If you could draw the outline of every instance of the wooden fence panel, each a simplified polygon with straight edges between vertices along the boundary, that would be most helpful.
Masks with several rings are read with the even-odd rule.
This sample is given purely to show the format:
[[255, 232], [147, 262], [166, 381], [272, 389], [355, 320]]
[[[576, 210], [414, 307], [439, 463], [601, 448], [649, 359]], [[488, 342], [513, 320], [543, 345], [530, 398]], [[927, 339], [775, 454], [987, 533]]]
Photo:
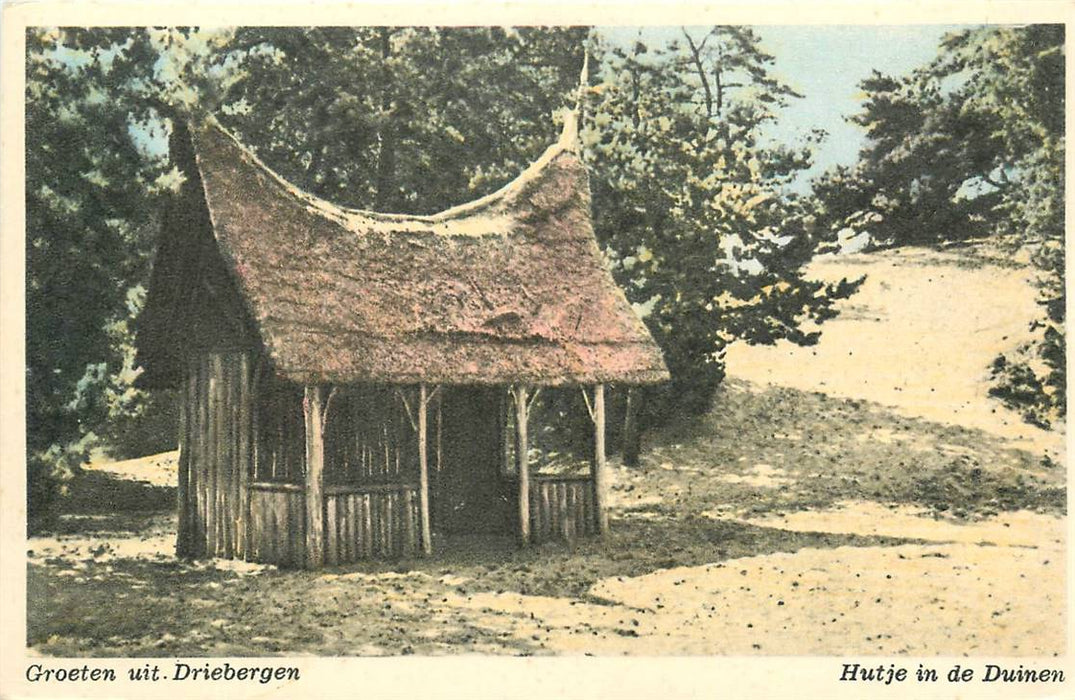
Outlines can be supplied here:
[[562, 541], [572, 542], [579, 537], [592, 535], [597, 532], [596, 509], [594, 503], [593, 483], [591, 477], [538, 475], [534, 478], [530, 491], [531, 538], [533, 542]]
[[343, 564], [369, 558], [394, 559], [414, 556], [418, 550], [418, 512], [415, 506], [418, 488], [416, 484], [385, 484], [360, 486], [326, 486], [325, 500], [326, 506], [326, 562]]

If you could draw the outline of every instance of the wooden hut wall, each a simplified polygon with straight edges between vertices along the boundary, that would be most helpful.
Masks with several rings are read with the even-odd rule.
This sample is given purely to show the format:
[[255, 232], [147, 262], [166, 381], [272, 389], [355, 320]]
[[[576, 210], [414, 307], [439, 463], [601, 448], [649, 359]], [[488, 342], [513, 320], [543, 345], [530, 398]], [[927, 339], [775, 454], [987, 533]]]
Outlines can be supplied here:
[[260, 482], [251, 485], [250, 494], [249, 547], [246, 558], [251, 561], [301, 569], [305, 562], [305, 542], [306, 524], [305, 493], [301, 486], [284, 483]]
[[249, 352], [208, 352], [189, 362], [182, 403], [178, 494], [179, 498], [178, 553], [187, 556], [245, 557], [247, 553], [248, 478], [252, 451], [252, 431], [251, 356]]

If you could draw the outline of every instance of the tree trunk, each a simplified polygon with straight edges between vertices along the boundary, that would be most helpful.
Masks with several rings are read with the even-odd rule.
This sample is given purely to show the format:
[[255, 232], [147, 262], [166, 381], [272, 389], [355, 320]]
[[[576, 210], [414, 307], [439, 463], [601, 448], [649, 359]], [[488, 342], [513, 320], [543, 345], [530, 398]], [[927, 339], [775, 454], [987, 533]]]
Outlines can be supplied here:
[[393, 194], [396, 164], [396, 134], [392, 114], [392, 91], [393, 77], [388, 63], [391, 56], [391, 38], [394, 30], [386, 27], [381, 29], [380, 38], [382, 59], [381, 92], [381, 123], [379, 127], [379, 149], [376, 176], [374, 209], [378, 211], [395, 211], [395, 198]]

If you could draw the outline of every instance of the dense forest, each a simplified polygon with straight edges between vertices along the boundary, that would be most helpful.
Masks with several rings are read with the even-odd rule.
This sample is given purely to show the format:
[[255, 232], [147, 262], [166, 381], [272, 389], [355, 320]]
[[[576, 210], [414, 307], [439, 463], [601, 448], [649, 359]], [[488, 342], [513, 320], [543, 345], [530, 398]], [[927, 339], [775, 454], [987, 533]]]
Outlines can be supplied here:
[[820, 133], [803, 134], [795, 143], [774, 143], [768, 128], [798, 93], [779, 78], [758, 34], [745, 26], [684, 30], [665, 42], [618, 42], [587, 28], [431, 28], [33, 29], [28, 32], [26, 64], [27, 198], [27, 442], [30, 514], [41, 513], [94, 448], [122, 457], [175, 448], [172, 397], [138, 390], [133, 344], [155, 247], [157, 214], [185, 176], [171, 161], [166, 142], [173, 119], [214, 115], [275, 170], [307, 191], [344, 205], [392, 212], [429, 213], [475, 198], [510, 180], [556, 138], [564, 108], [581, 107], [597, 234], [611, 270], [665, 352], [673, 381], [636, 397], [642, 423], [653, 426], [672, 414], [705, 412], [724, 374], [724, 350], [732, 341], [815, 343], [836, 302], [854, 293], [857, 280], [827, 285], [804, 278], [803, 269], [816, 253], [851, 233], [867, 233], [874, 246], [951, 244], [984, 237], [1031, 252], [1040, 276], [1042, 311], [1038, 345], [996, 360], [994, 393], [1043, 425], [1064, 413], [1063, 166], [1063, 27], [972, 28], [948, 34], [933, 61], [907, 76], [874, 75], [864, 83], [863, 111], [851, 117], [869, 136], [858, 164], [825, 173], [805, 196], [789, 186], [809, 165]]

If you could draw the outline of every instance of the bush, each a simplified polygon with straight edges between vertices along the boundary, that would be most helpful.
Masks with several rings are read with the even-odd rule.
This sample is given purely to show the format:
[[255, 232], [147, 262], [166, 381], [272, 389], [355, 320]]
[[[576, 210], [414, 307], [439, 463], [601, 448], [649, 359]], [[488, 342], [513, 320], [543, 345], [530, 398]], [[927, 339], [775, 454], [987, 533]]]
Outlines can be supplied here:
[[30, 454], [27, 461], [27, 527], [29, 534], [38, 531], [54, 517], [59, 500], [67, 494], [70, 482], [80, 473], [84, 464], [88, 462], [91, 450], [98, 445], [99, 440], [92, 431], [75, 442], [62, 447], [55, 445], [43, 452]]

